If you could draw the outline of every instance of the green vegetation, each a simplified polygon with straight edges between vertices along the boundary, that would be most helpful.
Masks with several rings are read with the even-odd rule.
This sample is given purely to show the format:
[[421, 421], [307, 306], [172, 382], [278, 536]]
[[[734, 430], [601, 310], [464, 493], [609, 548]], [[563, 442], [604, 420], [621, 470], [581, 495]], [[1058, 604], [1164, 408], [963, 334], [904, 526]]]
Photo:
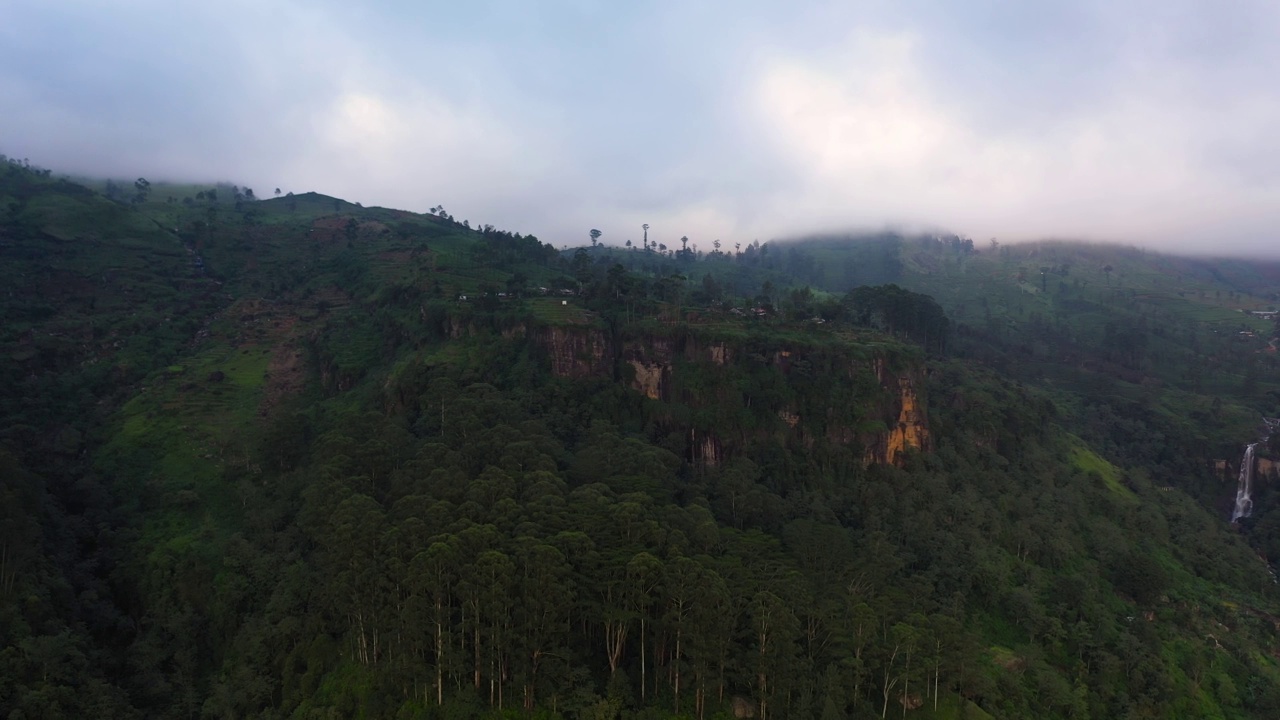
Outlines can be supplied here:
[[1084, 447], [1075, 447], [1069, 457], [1070, 461], [1076, 469], [1086, 473], [1096, 474], [1113, 492], [1129, 497], [1134, 497], [1133, 493], [1121, 484], [1118, 470], [1106, 460]]
[[1062, 244], [980, 248], [962, 238], [830, 238], [699, 251], [692, 245], [614, 250], [598, 244], [562, 255], [536, 238], [455, 221], [438, 206], [428, 215], [360, 206], [312, 193], [260, 199], [245, 188], [117, 181], [88, 188], [7, 162], [0, 169], [0, 279], [14, 292], [0, 295], [0, 710], [8, 717], [408, 717], [727, 718], [747, 708], [760, 718], [1273, 717], [1280, 713], [1280, 598], [1266, 562], [1280, 543], [1280, 493], [1260, 482], [1254, 516], [1235, 528], [1225, 522], [1238, 455], [1280, 398], [1269, 322], [1237, 312], [1274, 305], [1278, 274], [1264, 264], [1179, 259], [1116, 248]]

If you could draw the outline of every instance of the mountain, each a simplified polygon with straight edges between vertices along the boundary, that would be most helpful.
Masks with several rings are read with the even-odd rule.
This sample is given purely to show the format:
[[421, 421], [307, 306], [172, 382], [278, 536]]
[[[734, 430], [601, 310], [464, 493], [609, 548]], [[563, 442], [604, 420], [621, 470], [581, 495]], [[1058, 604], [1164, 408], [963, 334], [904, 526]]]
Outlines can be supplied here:
[[5, 482], [0, 502], [0, 706], [9, 716], [193, 717], [868, 717], [1274, 717], [1280, 709], [1279, 598], [1270, 563], [1279, 541], [1268, 444], [1258, 444], [1253, 515], [1231, 525], [1240, 459], [1277, 407], [1272, 321], [1240, 312], [1273, 306], [1279, 273], [1266, 264], [1171, 257], [1122, 248], [1056, 243], [979, 248], [959, 237], [815, 237], [709, 252], [588, 247], [562, 253], [531, 236], [306, 193], [260, 200], [244, 187], [103, 183], [100, 191], [9, 162], [0, 177], [0, 288], [0, 464]]

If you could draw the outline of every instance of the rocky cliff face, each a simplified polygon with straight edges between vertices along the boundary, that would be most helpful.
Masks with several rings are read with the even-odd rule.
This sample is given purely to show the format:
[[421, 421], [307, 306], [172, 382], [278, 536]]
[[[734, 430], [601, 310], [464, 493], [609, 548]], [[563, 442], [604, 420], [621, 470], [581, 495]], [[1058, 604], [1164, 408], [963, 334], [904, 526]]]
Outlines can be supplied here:
[[1273, 480], [1280, 478], [1280, 462], [1264, 458], [1257, 458], [1256, 463], [1255, 472], [1258, 477], [1263, 477]]
[[535, 338], [549, 354], [552, 372], [559, 377], [581, 378], [595, 376], [612, 377], [614, 372], [614, 350], [605, 332], [598, 329], [562, 327], [548, 327], [541, 330]]
[[[871, 355], [860, 348], [761, 347], [759, 342], [709, 340], [683, 330], [613, 341], [598, 329], [554, 327], [534, 334], [549, 355], [552, 373], [562, 377], [613, 377], [651, 400], [698, 409], [724, 403], [744, 406], [732, 410], [756, 414], [750, 430], [722, 422], [707, 427], [685, 427], [690, 461], [717, 466], [741, 444], [762, 433], [811, 446], [816, 442], [859, 447], [865, 464], [902, 463], [909, 451], [933, 449], [923, 397], [923, 364], [918, 361], [899, 362], [904, 368], [893, 369], [883, 350]], [[750, 390], [763, 374], [776, 381], [768, 392]], [[780, 397], [804, 384], [806, 396], [782, 401]], [[840, 403], [857, 405], [857, 413]], [[858, 425], [876, 430], [855, 429], [854, 415]]]
[[[864, 458], [865, 464], [890, 463], [899, 464], [908, 450], [932, 450], [932, 440], [920, 391], [922, 380], [918, 372], [894, 373], [887, 369], [883, 358], [878, 358], [874, 361], [876, 376], [881, 386], [895, 395], [886, 408], [889, 417], [888, 430], [869, 443]], [[896, 408], [896, 418], [892, 416]]]
[[[1256, 458], [1255, 463], [1255, 477], [1273, 480], [1280, 480], [1280, 461], [1273, 460], [1266, 458]], [[1232, 462], [1225, 459], [1217, 459], [1212, 461], [1214, 473], [1224, 482], [1235, 483], [1239, 475], [1238, 463]]]
[[723, 367], [729, 364], [733, 357], [733, 352], [725, 342], [704, 342], [693, 336], [676, 337], [644, 337], [623, 341], [618, 353], [630, 371], [622, 373], [633, 389], [651, 399], [658, 400], [672, 400], [673, 365], [679, 360], [688, 363], [707, 363], [714, 366]]

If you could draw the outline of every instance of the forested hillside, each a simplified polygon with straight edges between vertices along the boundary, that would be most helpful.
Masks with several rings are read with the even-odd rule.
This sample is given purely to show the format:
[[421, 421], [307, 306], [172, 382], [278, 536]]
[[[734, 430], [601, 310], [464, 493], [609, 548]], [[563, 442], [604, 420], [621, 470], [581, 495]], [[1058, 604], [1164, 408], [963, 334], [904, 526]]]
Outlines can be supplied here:
[[1279, 546], [1277, 494], [1261, 481], [1252, 518], [1228, 524], [1236, 465], [1264, 415], [1277, 415], [1271, 322], [1238, 312], [1273, 305], [1278, 284], [1258, 265], [1158, 257], [1114, 248], [1052, 245], [977, 248], [959, 238], [834, 238], [720, 248], [555, 249], [537, 238], [449, 217], [364, 207], [312, 193], [260, 199], [246, 187], [111, 183], [99, 192], [10, 161], [0, 169], [0, 320], [0, 710], [9, 717], [767, 718], [1274, 717], [1280, 714], [1280, 597], [1268, 561]]

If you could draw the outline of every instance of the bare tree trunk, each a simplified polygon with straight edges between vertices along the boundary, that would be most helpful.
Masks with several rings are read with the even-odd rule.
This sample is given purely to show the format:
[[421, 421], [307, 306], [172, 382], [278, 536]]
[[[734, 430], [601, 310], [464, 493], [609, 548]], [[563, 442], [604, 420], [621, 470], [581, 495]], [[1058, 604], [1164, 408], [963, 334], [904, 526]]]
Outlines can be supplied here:
[[611, 676], [615, 673], [620, 662], [621, 654], [625, 646], [626, 628], [626, 623], [621, 621], [608, 621], [605, 625], [605, 637], [607, 654]]
[[883, 678], [882, 691], [883, 695], [882, 718], [886, 717], [887, 713], [887, 707], [892, 688], [896, 686], [897, 678], [893, 676], [893, 666], [900, 646], [895, 645], [883, 673]]
[[641, 679], [640, 688], [642, 705], [645, 699], [646, 677], [645, 631], [646, 621], [642, 616], [641, 621], [640, 648], [641, 648]]
[[937, 647], [937, 654], [935, 658], [935, 678], [933, 692], [934, 710], [936, 714], [938, 699], [938, 687], [940, 671], [941, 653], [941, 642], [938, 640]]
[[724, 672], [725, 660], [722, 652], [719, 660], [717, 678], [717, 684], [718, 702], [723, 703], [724, 699], [724, 692], [725, 688], [724, 681]]
[[675, 647], [675, 654], [672, 663], [674, 672], [675, 710], [676, 715], [680, 715], [680, 654], [682, 633], [679, 627], [677, 631]]
[[369, 664], [368, 641], [364, 625], [363, 612], [357, 612], [356, 616], [358, 632], [358, 658], [361, 663], [367, 665]]
[[441, 600], [438, 596], [436, 606], [436, 685], [437, 705], [442, 706], [442, 678], [443, 670], [442, 666], [443, 648], [443, 631], [441, 619], [442, 607]]
[[763, 669], [758, 674], [758, 681], [760, 692], [760, 700], [759, 700], [761, 720], [767, 720], [767, 677]]
[[656, 697], [659, 692], [659, 688], [660, 676], [657, 670], [665, 655], [665, 643], [666, 639], [664, 634], [655, 636], [654, 663], [654, 682], [653, 691]]
[[903, 676], [904, 682], [904, 697], [902, 717], [905, 718], [907, 706], [910, 702], [909, 689], [909, 677], [911, 658], [912, 653], [909, 651], [907, 654], [906, 668]]
[[540, 662], [542, 651], [539, 649], [533, 651], [531, 659], [531, 673], [529, 682], [527, 684], [525, 707], [526, 712], [531, 713], [535, 704], [536, 678]]

